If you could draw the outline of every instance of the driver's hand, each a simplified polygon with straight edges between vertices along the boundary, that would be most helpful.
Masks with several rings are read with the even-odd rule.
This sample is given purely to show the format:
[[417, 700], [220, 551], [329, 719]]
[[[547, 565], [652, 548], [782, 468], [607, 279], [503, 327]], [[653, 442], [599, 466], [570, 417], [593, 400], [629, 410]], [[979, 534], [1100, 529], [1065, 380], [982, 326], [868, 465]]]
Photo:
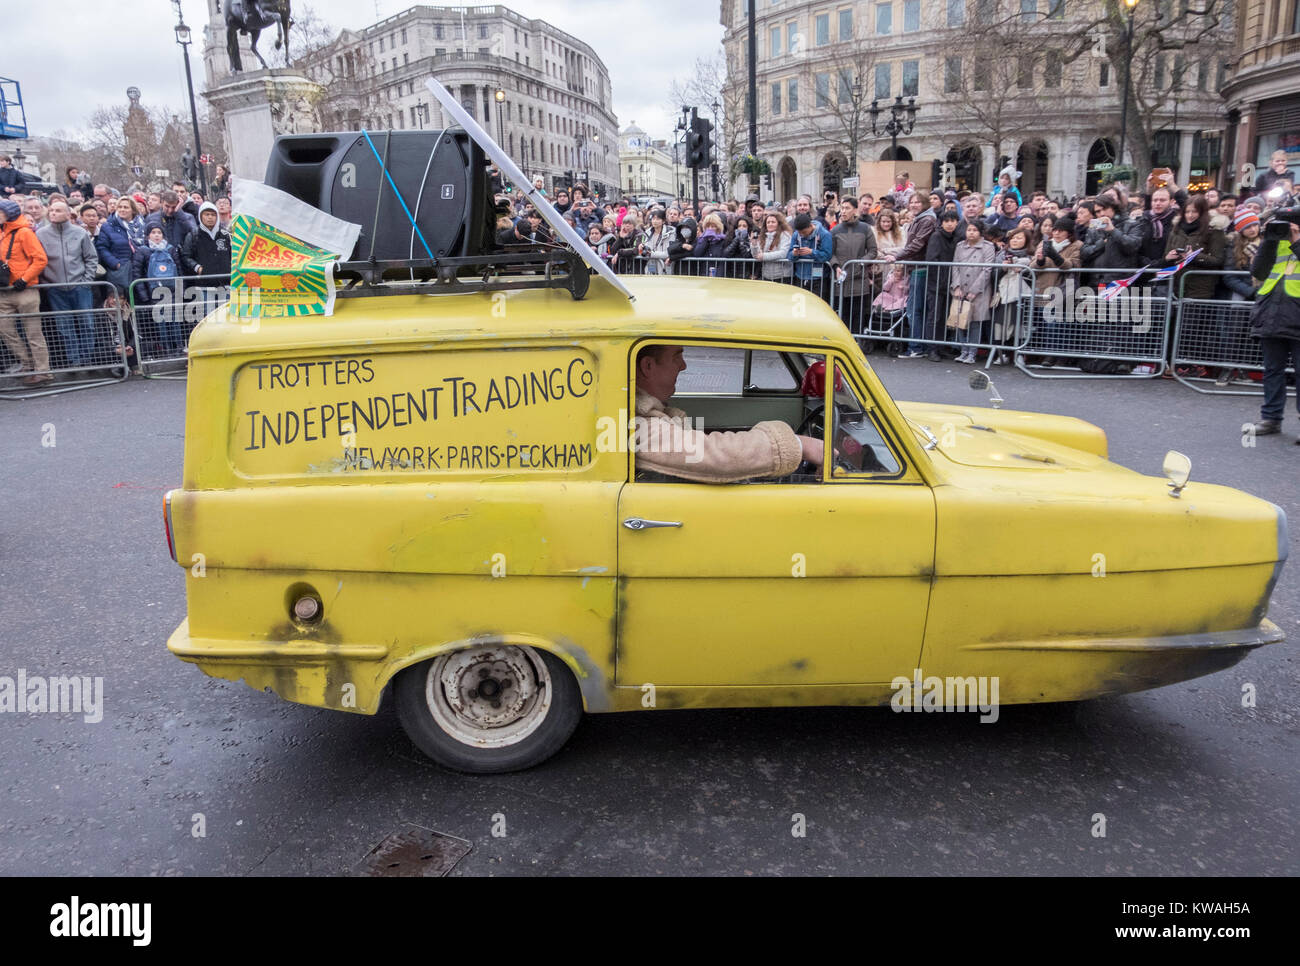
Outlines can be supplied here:
[[804, 460], [818, 467], [822, 466], [824, 458], [824, 445], [822, 440], [806, 436], [799, 436], [802, 452], [802, 456]]

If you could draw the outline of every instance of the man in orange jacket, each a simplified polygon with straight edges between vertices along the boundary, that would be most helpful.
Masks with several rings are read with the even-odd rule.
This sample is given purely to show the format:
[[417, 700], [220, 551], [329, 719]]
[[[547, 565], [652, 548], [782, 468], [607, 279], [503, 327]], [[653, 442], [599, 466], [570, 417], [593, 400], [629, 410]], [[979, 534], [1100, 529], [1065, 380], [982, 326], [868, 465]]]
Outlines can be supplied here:
[[52, 381], [53, 377], [49, 372], [49, 355], [42, 329], [39, 311], [39, 295], [34, 288], [47, 264], [47, 256], [30, 223], [17, 203], [6, 199], [0, 201], [0, 259], [9, 266], [7, 285], [0, 287], [0, 338], [19, 361], [17, 369], [6, 374], [22, 376], [24, 385], [33, 386]]

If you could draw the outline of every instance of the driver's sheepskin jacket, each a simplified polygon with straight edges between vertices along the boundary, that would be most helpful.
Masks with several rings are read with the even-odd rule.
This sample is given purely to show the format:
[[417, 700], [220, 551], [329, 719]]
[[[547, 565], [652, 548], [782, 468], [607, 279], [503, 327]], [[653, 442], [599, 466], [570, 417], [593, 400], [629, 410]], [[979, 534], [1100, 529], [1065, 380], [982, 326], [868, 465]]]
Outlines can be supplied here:
[[779, 421], [763, 421], [744, 432], [707, 432], [693, 427], [690, 417], [682, 410], [669, 407], [656, 398], [638, 389], [636, 401], [637, 422], [633, 444], [639, 469], [699, 482], [735, 482], [755, 477], [783, 476], [794, 472], [803, 459], [799, 438], [788, 425]]

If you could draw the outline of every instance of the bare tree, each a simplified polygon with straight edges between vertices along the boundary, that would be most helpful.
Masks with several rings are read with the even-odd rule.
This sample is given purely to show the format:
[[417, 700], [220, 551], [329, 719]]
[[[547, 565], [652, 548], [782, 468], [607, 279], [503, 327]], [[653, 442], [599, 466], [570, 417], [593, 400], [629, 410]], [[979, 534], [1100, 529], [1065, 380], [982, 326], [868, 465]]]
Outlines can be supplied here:
[[[1219, 61], [1231, 58], [1233, 29], [1231, 0], [1143, 0], [1130, 9], [1120, 0], [1090, 0], [1083, 16], [1066, 18], [1066, 0], [1047, 0], [1034, 11], [1024, 11], [1007, 0], [983, 0], [976, 5], [989, 13], [989, 29], [1016, 31], [1036, 38], [1042, 49], [1060, 50], [1061, 65], [1070, 65], [1085, 57], [1101, 59], [1108, 65], [1111, 83], [1128, 92], [1126, 138], [1131, 148], [1136, 185], [1141, 187], [1150, 168], [1150, 158], [1157, 131], [1164, 125], [1161, 114], [1178, 96], [1189, 93], [1187, 73], [1195, 69], [1195, 90], [1211, 98], [1207, 73], [1215, 70]], [[1102, 132], [1112, 136], [1118, 133], [1118, 126]]]
[[[811, 102], [796, 114], [799, 133], [813, 145], [825, 145], [839, 149], [848, 160], [848, 173], [856, 175], [859, 145], [871, 135], [870, 109], [874, 98], [875, 69], [878, 59], [874, 53], [876, 46], [861, 25], [852, 39], [836, 42], [828, 48], [829, 56], [819, 56], [800, 73], [800, 82]], [[796, 54], [808, 52], [807, 38], [799, 38]]]
[[1043, 117], [1049, 116], [1054, 96], [1063, 85], [1064, 57], [1060, 50], [1052, 46], [1051, 39], [1030, 26], [1000, 20], [989, 23], [967, 24], [934, 62], [936, 89], [940, 91], [949, 110], [952, 133], [964, 136], [971, 144], [991, 146], [995, 160], [1003, 156], [1003, 148], [1044, 130]]
[[729, 182], [736, 176], [736, 163], [743, 150], [747, 137], [747, 119], [745, 115], [745, 88], [743, 84], [728, 83], [729, 78], [735, 77], [740, 65], [730, 64], [721, 48], [711, 56], [698, 58], [689, 77], [674, 80], [669, 87], [669, 111], [675, 115], [683, 105], [698, 107], [702, 116], [709, 117], [717, 106], [715, 128], [712, 136], [718, 152], [720, 177]]
[[289, 41], [295, 65], [309, 58], [318, 51], [333, 44], [339, 33], [337, 29], [322, 17], [315, 8], [303, 4], [295, 11], [290, 29]]

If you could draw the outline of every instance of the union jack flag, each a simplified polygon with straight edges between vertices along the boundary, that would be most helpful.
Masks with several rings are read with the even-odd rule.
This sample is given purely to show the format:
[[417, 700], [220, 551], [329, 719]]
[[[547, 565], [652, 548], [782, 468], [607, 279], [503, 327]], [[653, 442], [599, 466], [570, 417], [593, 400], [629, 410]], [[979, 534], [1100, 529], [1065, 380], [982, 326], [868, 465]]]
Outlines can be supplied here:
[[205, 165], [212, 164], [214, 159], [212, 155], [208, 154], [204, 154], [200, 156], [199, 161], [200, 163]]
[[1155, 273], [1154, 279], [1158, 281], [1170, 278], [1184, 268], [1200, 254], [1203, 249], [1199, 248], [1187, 254], [1180, 262], [1175, 265], [1162, 268]]
[[1110, 301], [1124, 290], [1135, 282], [1147, 269], [1143, 268], [1129, 278], [1121, 280], [1113, 280], [1105, 285], [1099, 297], [1105, 301]]

